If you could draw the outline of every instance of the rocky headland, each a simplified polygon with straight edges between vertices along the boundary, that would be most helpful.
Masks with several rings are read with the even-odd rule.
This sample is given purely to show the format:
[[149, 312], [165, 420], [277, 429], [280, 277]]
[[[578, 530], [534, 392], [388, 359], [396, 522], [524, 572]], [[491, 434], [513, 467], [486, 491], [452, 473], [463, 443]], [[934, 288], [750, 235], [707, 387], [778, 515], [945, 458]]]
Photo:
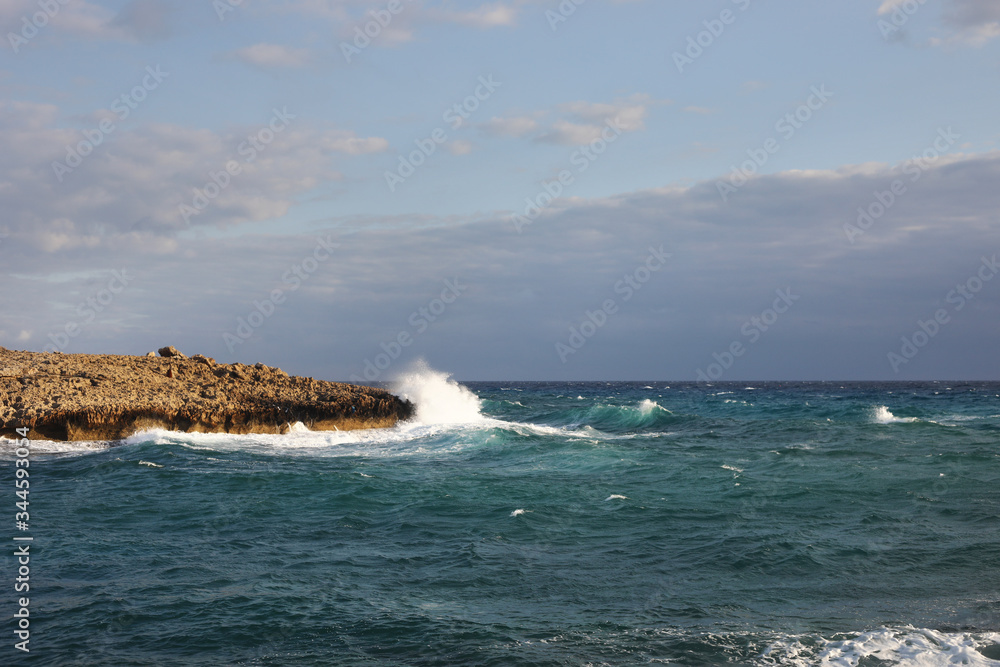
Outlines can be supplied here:
[[222, 364], [202, 355], [186, 356], [169, 346], [144, 356], [68, 354], [13, 351], [0, 347], [0, 435], [13, 439], [17, 428], [28, 427], [28, 438], [64, 441], [123, 439], [143, 429], [158, 428], [189, 432], [284, 433], [297, 421], [312, 430], [347, 430], [390, 427], [412, 415], [415, 406], [381, 389], [290, 376], [282, 370], [264, 365]]

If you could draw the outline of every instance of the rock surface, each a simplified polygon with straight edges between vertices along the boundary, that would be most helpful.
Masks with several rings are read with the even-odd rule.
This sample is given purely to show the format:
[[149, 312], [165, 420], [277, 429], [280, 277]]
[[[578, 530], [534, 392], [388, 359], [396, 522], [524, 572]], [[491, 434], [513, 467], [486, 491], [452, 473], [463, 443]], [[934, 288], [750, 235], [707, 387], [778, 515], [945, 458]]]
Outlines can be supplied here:
[[311, 430], [344, 430], [389, 427], [413, 415], [414, 406], [380, 389], [290, 376], [279, 369], [263, 365], [221, 364], [201, 354], [188, 358], [178, 353], [168, 357], [39, 353], [0, 349], [0, 435], [16, 438], [15, 428], [28, 427], [30, 439], [65, 440], [118, 440], [144, 429], [157, 428], [192, 432], [283, 433], [300, 420]]

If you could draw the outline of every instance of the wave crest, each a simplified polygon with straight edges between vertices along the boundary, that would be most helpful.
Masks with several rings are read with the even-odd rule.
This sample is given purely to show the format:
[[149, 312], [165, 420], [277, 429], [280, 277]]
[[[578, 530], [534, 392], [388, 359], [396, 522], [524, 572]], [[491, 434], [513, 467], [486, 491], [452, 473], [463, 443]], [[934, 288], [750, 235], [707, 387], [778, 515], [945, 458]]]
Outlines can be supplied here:
[[415, 421], [426, 425], [439, 424], [463, 424], [482, 423], [487, 419], [482, 415], [480, 399], [471, 391], [451, 378], [449, 373], [433, 370], [423, 359], [419, 359], [408, 370], [403, 372], [391, 385], [391, 391], [399, 397], [414, 403], [416, 407]]
[[915, 417], [897, 417], [885, 406], [876, 406], [873, 411], [873, 421], [880, 424], [901, 423], [910, 423], [920, 421]]

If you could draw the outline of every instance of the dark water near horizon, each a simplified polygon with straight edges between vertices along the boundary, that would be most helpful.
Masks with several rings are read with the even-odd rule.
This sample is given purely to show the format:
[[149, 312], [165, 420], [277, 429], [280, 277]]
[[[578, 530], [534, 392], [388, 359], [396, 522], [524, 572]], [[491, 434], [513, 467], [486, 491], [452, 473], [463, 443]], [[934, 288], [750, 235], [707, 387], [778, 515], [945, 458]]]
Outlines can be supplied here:
[[[0, 665], [860, 665], [1000, 665], [1000, 383], [468, 383], [472, 394], [431, 371], [407, 378], [399, 389], [418, 401], [419, 421], [383, 431], [246, 436], [148, 432], [121, 444], [35, 443], [31, 461], [31, 654], [16, 651], [11, 620], [0, 646]], [[6, 618], [15, 612], [13, 546], [1, 560]], [[13, 449], [7, 440], [0, 447], [13, 497]]]

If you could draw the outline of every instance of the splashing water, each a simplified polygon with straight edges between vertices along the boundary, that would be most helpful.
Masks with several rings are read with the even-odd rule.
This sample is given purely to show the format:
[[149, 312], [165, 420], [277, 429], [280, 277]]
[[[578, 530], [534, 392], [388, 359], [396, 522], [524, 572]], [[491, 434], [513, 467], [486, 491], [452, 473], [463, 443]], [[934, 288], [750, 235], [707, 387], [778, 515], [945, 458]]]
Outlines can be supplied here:
[[885, 406], [877, 406], [874, 410], [873, 418], [876, 423], [884, 424], [897, 423], [908, 423], [918, 421], [918, 419], [914, 417], [898, 418]]
[[414, 403], [416, 407], [415, 421], [425, 424], [459, 424], [484, 422], [484, 418], [480, 411], [481, 407], [479, 398], [468, 389], [450, 378], [450, 374], [431, 369], [423, 359], [416, 361], [408, 370], [403, 372], [392, 384], [391, 391], [398, 396]]
[[645, 399], [640, 402], [639, 406], [639, 410], [642, 415], [647, 415], [651, 414], [655, 410], [660, 410], [667, 411], [656, 402], [648, 399]]

